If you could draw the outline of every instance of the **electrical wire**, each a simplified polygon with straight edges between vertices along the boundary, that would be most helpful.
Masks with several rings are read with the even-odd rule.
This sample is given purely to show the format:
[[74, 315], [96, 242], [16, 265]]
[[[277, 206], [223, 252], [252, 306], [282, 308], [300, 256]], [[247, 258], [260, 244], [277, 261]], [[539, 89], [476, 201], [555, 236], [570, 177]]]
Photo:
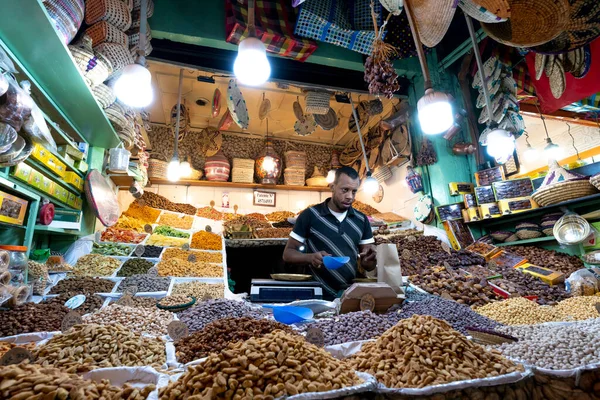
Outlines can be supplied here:
[[577, 158], [577, 160], [581, 160], [577, 147], [575, 145], [575, 141], [574, 137], [571, 133], [571, 128], [569, 123], [567, 122], [566, 124], [568, 128], [568, 135], [571, 137], [572, 141], [572, 145], [576, 152]]

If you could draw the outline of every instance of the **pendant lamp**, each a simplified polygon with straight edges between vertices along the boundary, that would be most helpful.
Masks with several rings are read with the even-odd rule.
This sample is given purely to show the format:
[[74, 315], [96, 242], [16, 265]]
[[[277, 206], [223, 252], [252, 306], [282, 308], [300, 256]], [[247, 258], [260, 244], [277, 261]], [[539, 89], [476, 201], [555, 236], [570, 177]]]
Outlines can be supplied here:
[[236, 78], [243, 84], [251, 86], [257, 86], [266, 82], [270, 76], [271, 68], [266, 53], [266, 46], [256, 37], [254, 0], [248, 0], [248, 37], [242, 40], [238, 46], [238, 53], [233, 68]]
[[435, 91], [432, 84], [423, 48], [413, 16], [410, 4], [410, 0], [404, 0], [404, 7], [415, 44], [423, 75], [425, 83], [425, 95], [417, 102], [418, 117], [421, 129], [425, 134], [433, 135], [444, 133], [451, 127], [454, 122], [454, 115], [451, 104], [452, 97], [446, 93]]
[[362, 187], [365, 192], [369, 195], [373, 195], [378, 191], [379, 187], [379, 183], [372, 175], [369, 165], [364, 144], [361, 131], [360, 122], [357, 115], [356, 110], [354, 106], [351, 93], [347, 93], [349, 98], [353, 116], [356, 124], [357, 132], [362, 151], [363, 156], [366, 170], [366, 178], [362, 183]]

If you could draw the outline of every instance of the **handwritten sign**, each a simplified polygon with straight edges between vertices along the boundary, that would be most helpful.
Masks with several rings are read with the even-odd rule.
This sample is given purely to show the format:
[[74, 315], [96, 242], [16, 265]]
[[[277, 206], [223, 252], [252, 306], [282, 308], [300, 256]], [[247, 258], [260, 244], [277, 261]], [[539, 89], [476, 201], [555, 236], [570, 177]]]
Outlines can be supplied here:
[[253, 196], [253, 205], [258, 206], [276, 207], [276, 193], [257, 190], [255, 190]]
[[188, 257], [188, 261], [193, 263], [197, 262], [197, 256], [194, 254], [190, 254]]
[[134, 296], [138, 291], [138, 287], [135, 285], [132, 285], [125, 287], [122, 292], [124, 296], [128, 295], [130, 296]]
[[32, 361], [33, 359], [31, 352], [24, 348], [20, 347], [14, 347], [3, 355], [0, 359], [0, 366], [6, 366], [15, 364], [19, 364], [24, 361], [28, 360]]
[[134, 307], [135, 304], [133, 299], [132, 296], [128, 295], [125, 295], [120, 298], [120, 299], [116, 301], [116, 304], [123, 306], [132, 307]]
[[150, 224], [146, 224], [144, 227], [144, 231], [149, 234], [152, 234], [153, 230], [152, 226]]
[[449, 246], [445, 243], [442, 243], [441, 246], [444, 251], [449, 254], [451, 254], [451, 250]]
[[186, 243], [182, 245], [181, 248], [186, 251], [189, 251], [190, 249], [190, 244], [188, 243]]
[[145, 252], [145, 246], [143, 245], [139, 245], [135, 248], [134, 253], [135, 255], [139, 257], [141, 257]]
[[189, 330], [186, 324], [180, 321], [172, 321], [167, 327], [167, 329], [168, 333], [172, 340], [176, 341], [189, 335]]
[[66, 314], [61, 323], [61, 331], [64, 332], [68, 331], [68, 330], [74, 326], [83, 323], [82, 318], [80, 314], [75, 311], [70, 311], [70, 312]]
[[306, 337], [305, 337], [308, 342], [313, 344], [319, 347], [323, 347], [325, 342], [324, 334], [323, 333], [321, 329], [314, 327], [312, 327], [307, 329], [306, 333]]
[[360, 307], [361, 311], [370, 311], [372, 312], [375, 308], [375, 301], [374, 297], [370, 294], [366, 294], [361, 297], [360, 303]]

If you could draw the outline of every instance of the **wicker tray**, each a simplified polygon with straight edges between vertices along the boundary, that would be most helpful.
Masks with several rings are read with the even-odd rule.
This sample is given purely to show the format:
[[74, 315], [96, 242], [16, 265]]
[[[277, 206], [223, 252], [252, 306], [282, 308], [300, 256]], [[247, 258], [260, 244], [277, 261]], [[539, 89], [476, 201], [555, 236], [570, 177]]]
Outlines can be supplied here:
[[537, 190], [532, 196], [533, 200], [543, 207], [562, 202], [592, 195], [598, 192], [598, 189], [592, 184], [588, 178], [581, 178], [560, 182], [543, 187]]
[[516, 232], [517, 237], [522, 240], [526, 240], [540, 237], [543, 235], [542, 232], [535, 230], [529, 230], [523, 229], [525, 230], [520, 230]]

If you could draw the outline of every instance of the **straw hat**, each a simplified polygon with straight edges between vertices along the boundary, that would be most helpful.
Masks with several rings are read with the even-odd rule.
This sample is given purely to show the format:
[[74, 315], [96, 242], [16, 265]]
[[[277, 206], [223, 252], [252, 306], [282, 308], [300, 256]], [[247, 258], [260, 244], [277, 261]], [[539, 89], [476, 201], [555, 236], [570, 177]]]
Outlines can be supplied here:
[[511, 16], [510, 7], [508, 0], [459, 0], [459, 7], [467, 14], [471, 17], [481, 22], [496, 23], [505, 21]]
[[537, 46], [550, 41], [560, 35], [567, 26], [569, 21], [569, 0], [509, 0], [511, 16], [506, 22], [494, 23], [482, 23], [483, 30], [493, 39], [508, 46], [519, 47], [528, 47]]
[[558, 37], [542, 45], [531, 48], [535, 52], [551, 54], [564, 53], [583, 46], [589, 43], [600, 35], [600, 1], [596, 0], [570, 0], [569, 20], [565, 30], [560, 33]]
[[416, 26], [421, 42], [426, 46], [431, 48], [439, 44], [448, 30], [454, 15], [456, 8], [454, 0], [410, 0], [410, 8], [413, 15]]

